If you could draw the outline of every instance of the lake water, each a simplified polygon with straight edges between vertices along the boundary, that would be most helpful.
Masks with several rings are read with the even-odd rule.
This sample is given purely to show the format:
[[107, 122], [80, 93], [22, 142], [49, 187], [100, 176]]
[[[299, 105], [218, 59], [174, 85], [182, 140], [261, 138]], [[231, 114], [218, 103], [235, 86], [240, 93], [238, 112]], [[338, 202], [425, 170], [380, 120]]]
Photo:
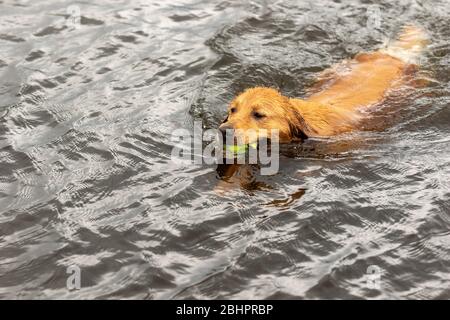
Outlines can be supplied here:
[[[83, 298], [194, 299], [284, 299], [295, 298], [318, 299], [413, 299], [450, 298], [450, 31], [449, 27], [450, 7], [447, 1], [313, 1], [231, 1], [213, 0], [135, 1], [111, 0], [98, 2], [2, 0], [0, 9], [0, 298], [67, 299]], [[357, 53], [377, 49], [409, 21], [425, 27], [433, 41], [421, 59], [422, 75], [429, 85], [411, 92], [405, 101], [392, 100], [380, 105], [363, 131], [333, 138], [309, 141], [302, 146], [293, 146], [280, 159], [280, 171], [274, 175], [256, 177], [258, 184], [234, 187], [224, 195], [213, 191], [221, 178], [214, 165], [190, 164], [172, 160], [172, 132], [180, 128], [192, 129], [194, 121], [202, 121], [205, 129], [217, 127], [225, 115], [228, 102], [245, 88], [262, 85], [278, 88], [285, 95], [302, 98], [318, 72]], [[81, 288], [70, 287], [71, 267], [80, 271]]]

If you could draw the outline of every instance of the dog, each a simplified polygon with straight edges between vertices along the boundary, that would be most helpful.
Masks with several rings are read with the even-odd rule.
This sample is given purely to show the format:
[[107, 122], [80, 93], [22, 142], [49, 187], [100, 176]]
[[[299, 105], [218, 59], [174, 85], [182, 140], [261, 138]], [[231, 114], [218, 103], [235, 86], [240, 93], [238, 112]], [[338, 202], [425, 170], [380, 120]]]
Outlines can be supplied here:
[[259, 139], [271, 137], [272, 130], [278, 130], [279, 142], [286, 143], [305, 140], [310, 137], [329, 137], [359, 129], [359, 125], [364, 117], [362, 111], [382, 102], [390, 91], [402, 86], [406, 76], [416, 69], [416, 60], [427, 44], [428, 40], [424, 31], [416, 26], [410, 25], [403, 28], [401, 34], [395, 42], [383, 49], [369, 53], [360, 53], [353, 58], [322, 72], [318, 79], [322, 90], [312, 94], [306, 99], [288, 98], [273, 88], [257, 87], [248, 89], [234, 99], [229, 106], [227, 116], [218, 129], [224, 133], [231, 130], [235, 137], [235, 141], [239, 141], [245, 144], [256, 143]]
[[[311, 94], [305, 99], [288, 98], [273, 88], [257, 87], [248, 89], [233, 99], [228, 108], [228, 114], [219, 129], [224, 137], [232, 133], [234, 143], [251, 144], [263, 139], [271, 139], [273, 130], [277, 130], [279, 143], [301, 142], [311, 137], [330, 137], [360, 129], [362, 121], [367, 113], [373, 107], [381, 104], [390, 92], [400, 89], [417, 69], [417, 60], [428, 43], [428, 39], [425, 32], [417, 26], [409, 25], [403, 28], [397, 40], [386, 47], [374, 52], [357, 54], [354, 58], [343, 62], [322, 72], [318, 77], [316, 84], [311, 90]], [[253, 173], [252, 166], [232, 164], [219, 166], [217, 171], [221, 179], [215, 189], [217, 194], [223, 194], [237, 183], [247, 190], [258, 187]]]

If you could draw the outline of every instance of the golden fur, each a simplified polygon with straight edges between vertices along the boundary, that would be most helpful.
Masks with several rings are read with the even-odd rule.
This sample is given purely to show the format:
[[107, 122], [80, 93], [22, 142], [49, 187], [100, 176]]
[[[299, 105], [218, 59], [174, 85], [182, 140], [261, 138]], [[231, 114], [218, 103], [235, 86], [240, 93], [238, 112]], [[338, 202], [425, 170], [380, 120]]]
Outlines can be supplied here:
[[[305, 139], [306, 137], [331, 136], [357, 129], [362, 117], [361, 109], [376, 104], [384, 99], [388, 91], [402, 85], [403, 77], [414, 63], [414, 59], [426, 44], [426, 39], [422, 30], [412, 25], [404, 28], [398, 40], [385, 49], [370, 53], [359, 54], [354, 58], [324, 72], [321, 77], [326, 80], [324, 89], [311, 95], [305, 100], [285, 97], [275, 89], [259, 87], [248, 89], [233, 100], [229, 107], [227, 118], [219, 128], [223, 130], [228, 129], [235, 129], [235, 135], [244, 135], [239, 137], [243, 143], [250, 143], [255, 141], [260, 137], [266, 136], [265, 131], [270, 135], [271, 130], [279, 129], [280, 142], [288, 142]], [[249, 135], [244, 132], [251, 129], [257, 134]]]

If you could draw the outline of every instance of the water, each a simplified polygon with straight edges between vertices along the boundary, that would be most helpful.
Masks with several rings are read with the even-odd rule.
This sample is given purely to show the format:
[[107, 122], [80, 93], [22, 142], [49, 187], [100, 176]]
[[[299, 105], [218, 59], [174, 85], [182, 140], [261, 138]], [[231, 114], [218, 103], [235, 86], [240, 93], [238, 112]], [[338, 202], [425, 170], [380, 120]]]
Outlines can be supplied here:
[[[447, 1], [384, 1], [374, 6], [371, 1], [224, 1], [103, 1], [99, 4], [64, 1], [5, 1], [0, 1], [0, 298], [136, 298], [140, 299], [229, 298], [403, 298], [450, 298], [450, 182], [450, 76], [450, 47], [448, 23], [450, 8]], [[245, 88], [257, 85], [275, 86], [288, 96], [302, 97], [318, 72], [358, 52], [377, 49], [405, 23], [413, 21], [425, 27], [433, 41], [421, 61], [428, 86], [410, 93], [409, 99], [400, 103], [395, 99], [379, 107], [363, 131], [331, 139], [313, 140], [302, 146], [293, 146], [280, 160], [280, 172], [271, 176], [257, 176], [253, 186], [236, 186], [221, 196], [213, 191], [219, 180], [215, 166], [180, 163], [171, 160], [171, 133], [178, 128], [192, 128], [194, 120], [202, 120], [205, 128], [215, 128], [224, 117], [227, 102]], [[67, 290], [68, 266], [81, 268], [81, 289]]]

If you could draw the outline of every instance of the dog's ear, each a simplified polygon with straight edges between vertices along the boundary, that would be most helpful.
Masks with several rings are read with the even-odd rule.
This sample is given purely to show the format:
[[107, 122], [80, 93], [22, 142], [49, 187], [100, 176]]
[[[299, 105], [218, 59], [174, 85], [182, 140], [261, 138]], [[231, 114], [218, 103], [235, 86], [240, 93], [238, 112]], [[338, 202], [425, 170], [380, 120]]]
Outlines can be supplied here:
[[292, 139], [293, 141], [297, 140], [303, 141], [307, 139], [308, 137], [301, 128], [300, 128], [296, 125], [290, 122], [289, 127]]
[[302, 141], [306, 140], [309, 136], [304, 132], [308, 132], [308, 127], [305, 121], [301, 115], [297, 110], [293, 110], [293, 118], [289, 123], [289, 128], [291, 135], [292, 140], [298, 140]]

